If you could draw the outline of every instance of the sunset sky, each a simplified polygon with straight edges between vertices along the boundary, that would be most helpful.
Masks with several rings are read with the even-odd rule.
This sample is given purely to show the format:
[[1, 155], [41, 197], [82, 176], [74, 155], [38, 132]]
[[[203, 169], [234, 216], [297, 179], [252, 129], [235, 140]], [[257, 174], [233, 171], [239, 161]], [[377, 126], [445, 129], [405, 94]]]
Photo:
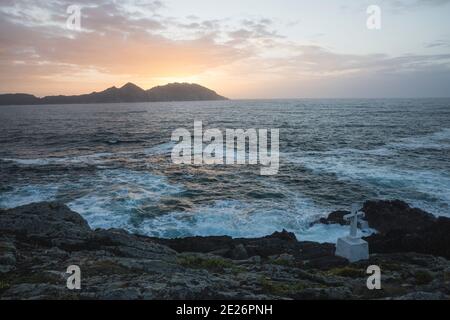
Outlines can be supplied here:
[[[372, 97], [417, 97], [450, 96], [450, 0], [333, 0], [302, 1], [298, 0], [173, 0], [163, 1], [125, 0], [120, 1], [92, 0], [67, 1], [63, 0], [36, 1], [20, 0], [0, 0], [0, 93], [13, 92], [25, 92], [40, 96], [54, 94], [76, 94], [102, 90], [113, 85], [120, 86], [130, 81], [146, 89], [156, 85], [172, 82], [196, 82], [231, 98]], [[377, 4], [382, 10], [382, 30], [369, 30], [366, 26], [367, 6]], [[67, 9], [71, 5], [79, 5], [81, 9], [81, 31], [71, 30], [66, 27]]]

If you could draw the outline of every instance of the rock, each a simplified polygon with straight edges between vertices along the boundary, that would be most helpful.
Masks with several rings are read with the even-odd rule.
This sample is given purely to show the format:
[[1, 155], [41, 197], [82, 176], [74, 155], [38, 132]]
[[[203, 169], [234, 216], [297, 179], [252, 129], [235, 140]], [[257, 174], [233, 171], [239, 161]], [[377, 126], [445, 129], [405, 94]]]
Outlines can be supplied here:
[[0, 273], [3, 273], [8, 272], [15, 269], [16, 259], [14, 255], [12, 254], [3, 254], [1, 255], [0, 256]]
[[72, 211], [62, 204], [54, 203], [42, 202], [19, 207], [12, 209], [2, 211], [1, 215], [0, 234], [18, 234], [29, 237], [33, 237], [37, 241], [41, 241], [45, 242], [49, 245], [64, 246], [68, 247], [80, 245], [86, 241], [91, 236], [91, 231], [87, 222], [78, 214]]
[[18, 207], [13, 209], [6, 210], [2, 210], [1, 215], [1, 221], [0, 230], [6, 233], [10, 233], [19, 232], [31, 236], [57, 236], [61, 234], [67, 237], [72, 237], [83, 236], [91, 231], [86, 221], [78, 214], [72, 211], [62, 204], [56, 203], [42, 202]]
[[417, 292], [412, 292], [405, 295], [393, 298], [393, 300], [445, 300], [448, 298], [445, 294], [438, 292], [433, 293], [429, 292], [424, 292], [421, 291]]
[[260, 264], [262, 260], [260, 256], [252, 256], [252, 257], [248, 259], [248, 263], [249, 262], [256, 265]]
[[280, 255], [279, 255], [277, 259], [288, 262], [294, 262], [295, 260], [294, 256], [284, 253]]
[[235, 244], [232, 238], [227, 236], [212, 236], [208, 237], [190, 237], [182, 238], [168, 239], [150, 238], [154, 241], [159, 243], [170, 247], [178, 252], [199, 252], [206, 253], [215, 251], [218, 252], [222, 252], [221, 255], [229, 255], [231, 250]]
[[[370, 228], [375, 229], [377, 233], [363, 239], [369, 242], [370, 253], [416, 252], [442, 256], [450, 259], [450, 218], [444, 217], [436, 217], [420, 209], [412, 208], [405, 202], [399, 200], [383, 201], [368, 201], [364, 203], [362, 210], [365, 214], [365, 218]], [[329, 214], [328, 218], [322, 218], [315, 223], [331, 224], [335, 223], [345, 225], [343, 217], [348, 211], [336, 211]]]
[[[140, 297], [140, 293], [138, 289], [134, 288], [125, 288], [127, 289], [122, 289], [114, 290], [109, 292], [104, 295], [103, 299], [108, 300], [135, 300], [139, 298]], [[126, 284], [121, 284], [124, 285]]]
[[287, 241], [297, 242], [297, 239], [294, 233], [286, 231], [284, 228], [281, 232], [275, 232], [271, 235], [263, 238], [272, 239], [278, 239], [282, 240]]
[[409, 207], [409, 205], [399, 200], [392, 201], [369, 201], [365, 203], [363, 209], [370, 227], [375, 229], [379, 232], [364, 239], [368, 241], [371, 252], [380, 253], [405, 252], [415, 252], [442, 256], [450, 259], [450, 218], [442, 217], [437, 218], [430, 214], [419, 209]]
[[310, 288], [302, 290], [295, 294], [295, 299], [306, 300], [342, 300], [351, 298], [352, 294], [351, 290], [346, 287], [339, 287], [335, 288], [331, 287], [332, 288]]
[[326, 218], [322, 218], [318, 220], [318, 223], [327, 224], [336, 224], [345, 225], [349, 223], [343, 218], [345, 214], [350, 214], [350, 212], [349, 211], [345, 211], [339, 210], [341, 211], [335, 211], [330, 213]]
[[[0, 299], [251, 299], [340, 299], [395, 298], [418, 299], [428, 298], [447, 299], [450, 292], [450, 262], [446, 258], [409, 252], [371, 254], [369, 261], [350, 264], [344, 259], [334, 255], [335, 244], [298, 241], [293, 233], [284, 230], [262, 238], [243, 239], [233, 239], [229, 237], [192, 237], [185, 239], [160, 239], [134, 235], [119, 229], [101, 230], [91, 230], [83, 218], [63, 205], [56, 203], [39, 203], [0, 211]], [[436, 241], [448, 237], [446, 221], [439, 218], [419, 232], [414, 228], [408, 228], [403, 249], [409, 249], [411, 239], [416, 237], [422, 241]], [[375, 292], [366, 289], [366, 269], [369, 264], [380, 265], [383, 275], [382, 290]], [[70, 291], [66, 287], [68, 265], [78, 265], [81, 270], [81, 290]], [[380, 251], [389, 251], [383, 245], [392, 240], [391, 230], [385, 230], [377, 241]], [[427, 234], [430, 240], [422, 239], [422, 232], [434, 232], [436, 235]], [[448, 243], [444, 242], [436, 248], [443, 250]], [[409, 210], [404, 205], [402, 210]]]
[[247, 251], [244, 246], [243, 244], [238, 244], [231, 252], [231, 259], [236, 260], [244, 260], [248, 259], [248, 256]]
[[16, 248], [13, 242], [4, 240], [5, 241], [0, 241], [0, 273], [5, 273], [14, 270], [16, 266]]
[[369, 226], [375, 229], [379, 232], [385, 234], [391, 231], [398, 230], [404, 232], [420, 232], [425, 229], [434, 225], [437, 219], [431, 214], [419, 209], [410, 207], [407, 203], [397, 200], [392, 201], [369, 201], [365, 202], [362, 210], [365, 214], [365, 219], [369, 222]]
[[112, 247], [114, 247], [116, 255], [132, 258], [159, 258], [170, 254], [175, 256], [175, 251], [165, 246], [156, 243], [149, 238], [130, 234], [123, 230], [118, 229], [102, 230], [101, 229], [95, 231], [91, 236], [87, 245], [91, 248]]
[[239, 238], [233, 239], [227, 236], [191, 237], [176, 239], [166, 239], [150, 238], [156, 242], [168, 246], [178, 252], [191, 252], [212, 253], [227, 258], [235, 259], [238, 252], [244, 257], [245, 255], [241, 247], [237, 248], [241, 244], [247, 253], [245, 259], [252, 256], [259, 256], [265, 258], [276, 254], [301, 252], [300, 244], [293, 233], [284, 230], [280, 232], [275, 232], [268, 236], [260, 238]]

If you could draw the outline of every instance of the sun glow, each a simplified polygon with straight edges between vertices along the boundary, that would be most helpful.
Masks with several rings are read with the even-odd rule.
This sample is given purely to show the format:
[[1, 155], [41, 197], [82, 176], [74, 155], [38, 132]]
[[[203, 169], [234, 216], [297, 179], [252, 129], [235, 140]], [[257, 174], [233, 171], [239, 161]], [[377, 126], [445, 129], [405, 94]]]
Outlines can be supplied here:
[[191, 75], [193, 76], [178, 76], [160, 77], [152, 79], [152, 82], [149, 82], [145, 84], [150, 87], [151, 86], [159, 85], [169, 83], [200, 83], [203, 79], [200, 77], [196, 75]]
[[[289, 5], [281, 6], [274, 0], [258, 3], [257, 15], [251, 1], [233, 0], [212, 3], [204, 0], [180, 1], [156, 1], [144, 6], [145, 1], [130, 0], [105, 2], [86, 0], [80, 7], [80, 30], [67, 28], [66, 2], [62, 0], [32, 4], [27, 0], [5, 1], [0, 4], [0, 29], [6, 31], [1, 34], [0, 63], [0, 93], [30, 93], [38, 96], [60, 94], [80, 94], [132, 82], [145, 89], [174, 82], [198, 83], [230, 98], [354, 97], [385, 97], [448, 96], [450, 79], [449, 45], [442, 33], [442, 22], [448, 17], [449, 1], [418, 1], [426, 15], [413, 6], [399, 13], [399, 4], [386, 4], [382, 6], [383, 27], [374, 31], [366, 27], [367, 7], [359, 1], [338, 0], [331, 2], [325, 0], [309, 1], [288, 1]], [[403, 37], [412, 33], [415, 37]]]

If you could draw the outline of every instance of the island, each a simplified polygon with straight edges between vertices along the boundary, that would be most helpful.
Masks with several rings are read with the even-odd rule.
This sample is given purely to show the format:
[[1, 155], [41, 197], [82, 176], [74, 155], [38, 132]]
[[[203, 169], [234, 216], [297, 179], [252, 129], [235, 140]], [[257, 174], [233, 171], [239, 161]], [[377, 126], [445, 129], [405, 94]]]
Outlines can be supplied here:
[[8, 94], [0, 94], [0, 105], [35, 105], [58, 104], [80, 104], [103, 103], [149, 102], [187, 101], [227, 100], [228, 99], [207, 88], [197, 84], [183, 83], [171, 83], [166, 85], [153, 87], [147, 91], [130, 82], [119, 88], [114, 86], [100, 92], [94, 92], [87, 94], [67, 96], [62, 95], [39, 97], [29, 94], [22, 93]]

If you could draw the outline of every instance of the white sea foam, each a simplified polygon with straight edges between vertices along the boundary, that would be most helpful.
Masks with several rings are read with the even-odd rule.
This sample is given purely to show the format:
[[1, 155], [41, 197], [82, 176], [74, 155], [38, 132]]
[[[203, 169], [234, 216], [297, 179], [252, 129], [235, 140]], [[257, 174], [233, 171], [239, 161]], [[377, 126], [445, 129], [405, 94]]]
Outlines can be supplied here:
[[302, 163], [304, 157], [311, 157], [315, 156], [319, 157], [328, 156], [337, 156], [358, 157], [366, 155], [385, 156], [395, 156], [399, 150], [433, 149], [440, 150], [445, 150], [450, 149], [450, 128], [446, 128], [437, 132], [421, 136], [416, 136], [400, 139], [387, 143], [383, 146], [373, 149], [340, 148], [331, 150], [321, 151], [315, 151], [305, 152], [301, 151], [281, 154], [287, 161], [294, 163]]
[[143, 151], [145, 154], [154, 155], [170, 154], [170, 153], [172, 149], [176, 144], [175, 142], [169, 142], [165, 143], [162, 143], [149, 148], [145, 148]]
[[174, 185], [167, 182], [165, 177], [159, 176], [144, 172], [139, 172], [127, 170], [104, 170], [98, 176], [92, 189], [84, 196], [68, 203], [69, 207], [83, 216], [93, 228], [123, 228], [130, 229], [129, 221], [131, 217], [144, 208], [155, 204], [160, 200], [163, 195], [169, 195], [178, 193], [183, 190], [180, 186]]
[[[283, 229], [294, 232], [299, 239], [323, 242], [334, 242], [338, 237], [348, 232], [348, 227], [336, 226], [310, 227], [310, 223], [329, 212], [329, 209], [321, 208], [317, 206], [309, 200], [298, 195], [291, 195], [289, 202], [275, 203], [270, 200], [259, 200], [248, 202], [233, 200], [223, 200], [194, 208], [190, 211], [178, 212], [152, 217], [145, 215], [139, 223], [133, 223], [133, 217], [139, 217], [139, 209], [144, 213], [147, 206], [155, 205], [165, 195], [173, 195], [184, 190], [180, 187], [169, 184], [164, 177], [140, 173], [121, 172], [109, 172], [100, 178], [96, 190], [67, 204], [71, 209], [82, 214], [93, 228], [123, 228], [129, 231], [147, 235], [167, 238], [199, 235], [197, 236], [228, 235], [234, 237], [261, 237]], [[105, 186], [102, 181], [110, 183]]]
[[430, 149], [443, 150], [450, 149], [450, 128], [446, 128], [437, 132], [426, 135], [421, 136], [417, 136], [400, 139], [397, 141], [387, 144], [388, 147], [396, 149], [416, 150], [417, 149]]
[[[450, 178], [449, 174], [445, 172], [421, 170], [412, 170], [402, 169], [390, 166], [378, 166], [368, 163], [361, 159], [344, 159], [336, 157], [330, 157], [323, 159], [309, 159], [305, 162], [306, 166], [314, 170], [319, 171], [337, 174], [340, 179], [355, 181], [364, 185], [372, 186], [381, 192], [380, 196], [386, 196], [391, 198], [398, 197], [407, 201], [423, 204], [415, 193], [421, 193], [430, 199], [434, 198], [450, 205]], [[432, 212], [439, 215], [448, 215], [450, 212]]]
[[[336, 243], [337, 239], [341, 237], [347, 236], [349, 233], [349, 226], [344, 226], [337, 224], [331, 224], [327, 225], [318, 223], [311, 226], [299, 234], [296, 234], [300, 241], [309, 241], [322, 243], [326, 242], [331, 243]], [[368, 236], [376, 231], [372, 229], [362, 231], [358, 229], [358, 234], [361, 236]]]
[[395, 157], [399, 149], [438, 148], [442, 150], [450, 147], [450, 128], [424, 136], [407, 138], [397, 142], [390, 143], [381, 148], [371, 150], [337, 149], [323, 152], [297, 153], [284, 154], [284, 159], [289, 162], [299, 164], [318, 173], [324, 172], [336, 175], [338, 179], [345, 181], [352, 181], [368, 187], [372, 191], [377, 192], [379, 198], [399, 198], [436, 215], [450, 216], [450, 173], [442, 170], [434, 169], [415, 169], [403, 168], [392, 165], [378, 165], [371, 156], [364, 157], [372, 154]]
[[95, 154], [79, 155], [81, 156], [63, 157], [40, 158], [30, 159], [8, 158], [1, 159], [4, 161], [11, 161], [16, 163], [20, 165], [29, 166], [41, 166], [62, 164], [66, 164], [71, 163], [71, 164], [78, 163], [101, 163], [103, 162], [102, 158], [106, 158], [114, 154], [111, 153], [93, 153]]
[[54, 200], [57, 194], [58, 190], [58, 185], [48, 184], [46, 185], [30, 185], [17, 187], [10, 191], [0, 193], [0, 208], [12, 208], [36, 202], [49, 201]]
[[349, 226], [315, 224], [311, 225], [313, 215], [301, 214], [312, 209], [308, 203], [301, 209], [301, 202], [291, 209], [273, 206], [264, 201], [251, 203], [232, 200], [222, 200], [210, 205], [197, 208], [191, 212], [177, 212], [147, 220], [136, 231], [148, 235], [168, 238], [190, 236], [209, 236], [214, 235], [219, 236], [226, 235], [234, 237], [262, 237], [284, 229], [294, 233], [299, 240], [321, 242], [335, 242], [337, 238], [348, 234]]
[[[146, 207], [156, 205], [163, 196], [174, 195], [184, 190], [181, 186], [170, 184], [165, 177], [153, 175], [149, 173], [115, 169], [117, 170], [103, 170], [93, 179], [74, 182], [69, 189], [75, 188], [87, 191], [86, 195], [69, 202], [68, 207], [84, 216], [92, 228], [122, 228], [130, 231], [152, 236], [165, 237], [227, 235], [234, 237], [261, 237], [283, 229], [294, 232], [299, 239], [307, 241], [328, 242], [335, 242], [338, 237], [345, 235], [348, 231], [348, 227], [336, 225], [309, 225], [314, 221], [328, 213], [330, 209], [319, 207], [309, 200], [286, 190], [281, 190], [288, 195], [289, 201], [278, 203], [268, 200], [243, 201], [231, 200], [223, 200], [194, 208], [188, 212], [176, 212], [154, 217], [143, 216], [139, 223], [133, 223], [133, 217], [139, 217], [139, 211], [145, 212]], [[54, 200], [56, 196], [67, 184], [24, 186], [1, 194], [0, 207], [9, 208], [34, 202]]]
[[143, 153], [149, 155], [154, 155], [169, 154], [175, 144], [172, 142], [168, 142], [153, 146], [148, 148], [116, 152], [115, 153], [109, 152], [94, 153], [76, 156], [58, 157], [26, 159], [14, 158], [3, 158], [2, 161], [11, 161], [24, 166], [42, 166], [58, 164], [75, 164], [79, 163], [92, 164], [101, 164], [111, 160], [119, 156]]
[[47, 165], [51, 164], [52, 161], [56, 161], [55, 160], [48, 158], [27, 159], [9, 158], [3, 158], [2, 161], [14, 162], [20, 165], [29, 166], [40, 166]]
[[[171, 237], [195, 235], [227, 235], [235, 237], [254, 237], [267, 235], [284, 228], [296, 232], [300, 237], [302, 230], [307, 230], [308, 224], [329, 211], [316, 206], [309, 200], [293, 195], [291, 202], [281, 204], [266, 200], [260, 200], [252, 202], [244, 202], [232, 200], [217, 201], [212, 204], [196, 207], [188, 212], [174, 212], [164, 215], [149, 218], [145, 209], [157, 204], [162, 196], [173, 195], [184, 190], [180, 186], [169, 184], [164, 177], [152, 175], [147, 173], [118, 170], [106, 170], [96, 180], [96, 188], [85, 196], [74, 200], [68, 204], [71, 209], [83, 215], [93, 228], [123, 228], [132, 232], [161, 237]], [[139, 218], [140, 210], [144, 214], [137, 224], [133, 222], [133, 218]], [[324, 242], [330, 239], [324, 238]]]

